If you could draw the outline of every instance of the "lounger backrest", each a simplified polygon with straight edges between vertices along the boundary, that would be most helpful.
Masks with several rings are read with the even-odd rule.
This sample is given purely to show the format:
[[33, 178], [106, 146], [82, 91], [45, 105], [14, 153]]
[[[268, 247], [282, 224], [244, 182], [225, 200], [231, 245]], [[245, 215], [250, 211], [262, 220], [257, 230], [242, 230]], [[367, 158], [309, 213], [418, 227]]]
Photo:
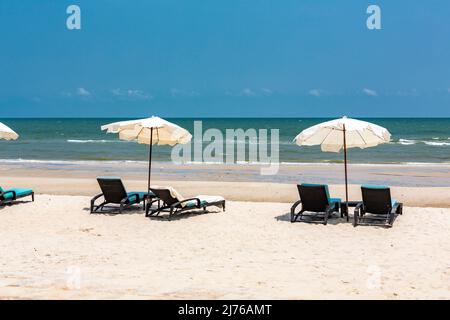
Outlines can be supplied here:
[[97, 180], [104, 196], [106, 202], [113, 203], [120, 203], [121, 200], [127, 197], [127, 194], [124, 186], [120, 178], [116, 177], [98, 177]]
[[170, 190], [168, 189], [157, 189], [151, 188], [151, 190], [156, 197], [160, 199], [166, 204], [170, 206], [171, 205], [179, 201], [180, 200], [172, 196]]
[[301, 202], [302, 202], [302, 210], [316, 212], [324, 212], [329, 203], [329, 197], [327, 187], [326, 185], [299, 184], [301, 185], [297, 185], [298, 190]]
[[375, 214], [386, 214], [391, 210], [392, 206], [390, 188], [383, 186], [361, 186], [362, 195], [362, 199], [364, 204], [365, 210], [367, 212]]

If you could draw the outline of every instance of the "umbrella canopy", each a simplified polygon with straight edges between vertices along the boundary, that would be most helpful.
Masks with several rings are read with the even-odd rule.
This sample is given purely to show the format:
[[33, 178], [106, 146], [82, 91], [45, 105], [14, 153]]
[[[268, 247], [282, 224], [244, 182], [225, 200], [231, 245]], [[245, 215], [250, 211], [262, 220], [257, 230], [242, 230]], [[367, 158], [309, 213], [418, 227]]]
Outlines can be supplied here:
[[20, 136], [10, 128], [2, 123], [0, 121], [0, 139], [9, 140], [15, 140]]
[[344, 149], [345, 179], [346, 203], [348, 203], [347, 161], [347, 149], [357, 147], [362, 149], [389, 142], [391, 135], [388, 130], [380, 126], [364, 121], [344, 117], [339, 119], [333, 120], [318, 124], [304, 130], [294, 138], [294, 142], [300, 146], [309, 146], [320, 145], [322, 151], [329, 152], [339, 152]]
[[389, 142], [391, 135], [388, 130], [380, 126], [364, 121], [344, 117], [342, 118], [321, 123], [306, 129], [296, 136], [294, 140], [298, 146], [306, 146], [321, 145], [321, 150], [327, 152], [340, 152], [344, 147], [344, 132], [345, 130], [346, 149], [357, 147], [362, 149], [379, 145], [380, 144]]
[[179, 126], [158, 117], [152, 116], [153, 117], [142, 119], [132, 120], [117, 122], [101, 126], [101, 130], [105, 130], [109, 133], [119, 133], [119, 139], [127, 141], [136, 141], [141, 144], [149, 144], [149, 165], [148, 186], [148, 190], [150, 193], [151, 164], [152, 152], [152, 144], [164, 145], [168, 145], [172, 146], [178, 144], [183, 144], [187, 143], [191, 140], [192, 136], [188, 131]]
[[[117, 122], [101, 126], [101, 130], [107, 130], [108, 133], [119, 133], [119, 137], [121, 140], [132, 141], [136, 141], [141, 144], [150, 144], [150, 139], [152, 144], [165, 145], [172, 145], [188, 143], [192, 137], [188, 131], [179, 126], [158, 117], [153, 116], [149, 118]], [[151, 137], [152, 133], [153, 135], [152, 140]]]

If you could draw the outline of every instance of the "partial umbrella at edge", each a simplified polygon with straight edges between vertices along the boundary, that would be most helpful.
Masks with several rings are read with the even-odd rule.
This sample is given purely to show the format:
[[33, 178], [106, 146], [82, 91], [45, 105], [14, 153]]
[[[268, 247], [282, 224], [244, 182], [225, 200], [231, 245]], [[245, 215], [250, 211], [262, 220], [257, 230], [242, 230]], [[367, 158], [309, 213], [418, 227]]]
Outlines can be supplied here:
[[20, 136], [10, 128], [4, 124], [0, 122], [0, 139], [9, 140], [15, 140]]

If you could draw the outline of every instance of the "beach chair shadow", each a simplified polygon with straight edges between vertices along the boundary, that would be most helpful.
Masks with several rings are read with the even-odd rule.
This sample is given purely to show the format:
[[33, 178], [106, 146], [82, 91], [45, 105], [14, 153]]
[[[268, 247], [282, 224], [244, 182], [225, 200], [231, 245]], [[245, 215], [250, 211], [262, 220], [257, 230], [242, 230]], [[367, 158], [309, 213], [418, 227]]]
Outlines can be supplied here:
[[176, 214], [170, 215], [172, 216], [166, 215], [150, 216], [146, 217], [151, 220], [168, 222], [178, 220], [182, 220], [208, 214], [218, 213], [220, 211], [200, 210], [191, 211], [193, 210], [190, 211]]
[[[336, 225], [343, 223], [347, 223], [346, 218], [343, 218], [336, 214], [335, 216], [330, 216], [327, 221], [327, 224]], [[276, 221], [287, 222], [291, 223], [291, 212], [286, 212], [288, 213], [285, 213], [275, 217], [274, 218]], [[310, 222], [317, 223], [313, 218], [312, 219]], [[308, 219], [305, 214], [304, 219]], [[304, 222], [308, 222], [310, 221], [306, 221]]]
[[154, 200], [147, 202], [145, 210], [146, 212], [145, 216], [151, 219], [155, 218], [164, 219], [167, 221], [175, 219], [179, 220], [197, 215], [209, 213], [208, 208], [213, 207], [221, 208], [225, 212], [225, 199], [220, 196], [213, 196], [201, 195], [187, 199], [183, 197], [172, 187], [162, 187], [154, 186], [150, 189], [155, 196]]
[[141, 207], [131, 207], [123, 208], [121, 213], [117, 211], [117, 207], [113, 206], [109, 207], [110, 206], [103, 206], [102, 210], [100, 211], [91, 212], [91, 208], [89, 207], [84, 207], [83, 210], [88, 212], [93, 215], [113, 216], [120, 215], [143, 215], [143, 208]]
[[19, 200], [15, 200], [10, 202], [4, 203], [0, 203], [0, 210], [7, 209], [7, 208], [17, 204], [23, 204], [32, 203], [35, 201]]

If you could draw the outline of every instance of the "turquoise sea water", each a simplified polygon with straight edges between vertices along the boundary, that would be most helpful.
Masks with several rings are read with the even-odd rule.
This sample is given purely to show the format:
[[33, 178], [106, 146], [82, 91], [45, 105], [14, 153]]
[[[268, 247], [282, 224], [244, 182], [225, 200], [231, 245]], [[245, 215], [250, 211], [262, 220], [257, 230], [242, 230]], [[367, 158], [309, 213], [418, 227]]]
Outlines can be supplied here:
[[[15, 141], [6, 141], [0, 140], [0, 159], [45, 160], [99, 160], [112, 161], [123, 160], [146, 161], [148, 156], [148, 146], [130, 142], [119, 141], [117, 134], [107, 134], [99, 129], [101, 125], [125, 119], [0, 119], [4, 123], [14, 129], [21, 137]], [[352, 148], [349, 152], [349, 160], [354, 163], [450, 163], [450, 118], [431, 119], [376, 119], [363, 119], [387, 128], [392, 134], [392, 143], [362, 150]], [[279, 129], [280, 139], [280, 147], [279, 152], [280, 162], [310, 162], [337, 162], [342, 161], [342, 154], [328, 153], [321, 152], [320, 147], [299, 147], [292, 142], [293, 138], [305, 128], [330, 119], [309, 118], [305, 119], [234, 118], [224, 119], [168, 119], [193, 133], [194, 121], [201, 120], [203, 129], [216, 128], [225, 133], [226, 129], [248, 128], [261, 129]], [[156, 146], [154, 150], [153, 159], [157, 161], [170, 161], [170, 147], [164, 146]]]

